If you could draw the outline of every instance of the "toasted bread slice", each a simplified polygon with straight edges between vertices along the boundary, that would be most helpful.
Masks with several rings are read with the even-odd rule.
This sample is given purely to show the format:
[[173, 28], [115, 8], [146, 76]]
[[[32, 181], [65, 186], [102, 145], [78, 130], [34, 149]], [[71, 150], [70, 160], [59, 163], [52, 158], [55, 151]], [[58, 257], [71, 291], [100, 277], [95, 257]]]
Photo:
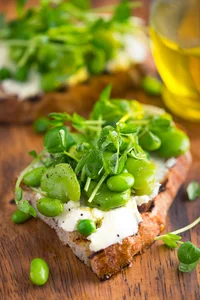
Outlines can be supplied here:
[[29, 123], [35, 120], [37, 117], [47, 115], [51, 112], [59, 112], [78, 113], [82, 115], [86, 115], [90, 111], [93, 106], [94, 102], [98, 100], [100, 92], [110, 83], [112, 84], [112, 97], [117, 98], [123, 97], [125, 92], [129, 89], [140, 85], [141, 80], [144, 75], [141, 65], [134, 65], [129, 70], [115, 73], [116, 74], [104, 74], [91, 77], [87, 82], [77, 84], [69, 87], [64, 90], [41, 94], [39, 94], [31, 98], [28, 98], [22, 101], [19, 100], [16, 95], [6, 95], [0, 87], [0, 123]]
[[[42, 215], [38, 211], [38, 216], [46, 223], [50, 226], [55, 229], [61, 241], [69, 246], [77, 257], [86, 263], [101, 280], [107, 279], [111, 276], [132, 263], [133, 257], [135, 254], [144, 252], [154, 241], [154, 238], [164, 230], [168, 210], [174, 199], [177, 192], [184, 181], [191, 163], [191, 156], [189, 152], [177, 158], [176, 163], [168, 172], [160, 188], [159, 193], [151, 202], [141, 206], [139, 208], [143, 221], [139, 225], [138, 234], [123, 239], [121, 243], [117, 243], [97, 252], [92, 252], [89, 248], [90, 242], [84, 238], [77, 232], [65, 232], [62, 228], [58, 227], [56, 221], [52, 218], [48, 218]], [[35, 192], [29, 190], [25, 192], [25, 196], [35, 208], [37, 199]]]

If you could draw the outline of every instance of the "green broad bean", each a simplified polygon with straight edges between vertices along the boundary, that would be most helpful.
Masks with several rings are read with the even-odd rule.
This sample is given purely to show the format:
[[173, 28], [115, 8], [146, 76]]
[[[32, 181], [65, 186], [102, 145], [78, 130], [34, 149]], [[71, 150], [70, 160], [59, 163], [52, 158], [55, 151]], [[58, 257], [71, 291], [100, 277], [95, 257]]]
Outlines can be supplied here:
[[121, 173], [121, 174], [113, 176], [108, 179], [106, 183], [108, 188], [112, 191], [117, 192], [123, 192], [129, 189], [133, 186], [134, 182], [134, 177], [129, 173]]
[[146, 76], [143, 80], [142, 83], [142, 87], [146, 93], [152, 96], [160, 96], [161, 94], [163, 85], [161, 81], [154, 77], [150, 76]]
[[58, 199], [64, 202], [66, 202], [70, 200], [74, 201], [78, 201], [80, 198], [80, 186], [78, 181], [76, 175], [70, 165], [65, 163], [61, 163], [49, 168], [43, 175], [41, 181], [41, 189], [46, 192], [47, 192], [49, 198]]
[[12, 221], [17, 224], [21, 224], [25, 222], [31, 218], [32, 216], [29, 214], [27, 214], [19, 210], [16, 210], [12, 215]]
[[40, 198], [37, 202], [37, 208], [39, 212], [43, 215], [47, 217], [55, 217], [59, 215], [63, 212], [64, 208], [64, 206], [63, 202], [57, 199], [45, 198]]
[[132, 158], [128, 158], [126, 164], [126, 168], [128, 172], [132, 174], [135, 180], [132, 188], [138, 192], [138, 193], [147, 194], [147, 195], [151, 193], [154, 185], [156, 169], [154, 163], [147, 160], [139, 160]]
[[152, 133], [152, 132], [149, 131], [145, 133], [139, 138], [139, 143], [142, 148], [146, 151], [154, 151], [158, 149], [161, 145], [161, 141], [157, 136]]
[[32, 283], [39, 286], [43, 285], [47, 282], [49, 275], [49, 268], [47, 264], [43, 259], [39, 258], [36, 258], [31, 261], [30, 270], [30, 279]]
[[103, 72], [105, 68], [106, 60], [105, 54], [104, 51], [96, 49], [95, 48], [95, 52], [91, 53], [90, 52], [87, 56], [86, 54], [87, 67], [90, 73], [95, 75]]
[[95, 222], [89, 219], [82, 219], [81, 221], [80, 219], [77, 225], [77, 231], [81, 234], [85, 236], [89, 236], [90, 235], [94, 232], [96, 231], [96, 226]]
[[[95, 207], [100, 209], [104, 211], [106, 211], [119, 207], [123, 206], [128, 202], [130, 198], [131, 190], [129, 189], [123, 192], [114, 192], [109, 189], [105, 183], [103, 183], [99, 189], [92, 202], [90, 204], [87, 200], [87, 205], [90, 207]], [[88, 190], [86, 193], [87, 197], [89, 198], [97, 183], [93, 181], [94, 182], [91, 182]]]
[[46, 133], [49, 127], [49, 122], [48, 118], [42, 117], [37, 119], [36, 119], [33, 125], [33, 127], [36, 133], [41, 134]]
[[157, 134], [161, 141], [161, 145], [157, 152], [159, 156], [167, 158], [175, 156], [175, 157], [185, 153], [189, 148], [190, 146], [190, 142], [188, 136], [181, 130], [176, 128], [172, 128], [171, 130], [159, 132]]
[[25, 174], [24, 178], [23, 179], [24, 184], [25, 184], [29, 186], [35, 187], [40, 185], [40, 182], [43, 174], [46, 170], [46, 168], [44, 167], [40, 167], [36, 168], [32, 170]]
[[134, 194], [138, 196], [146, 195], [150, 195], [152, 194], [155, 187], [155, 182], [148, 182], [145, 187], [144, 187], [140, 189], [134, 189]]
[[107, 60], [111, 59], [115, 54], [115, 51], [117, 47], [120, 47], [120, 43], [117, 38], [116, 39], [112, 33], [113, 32], [110, 32], [106, 30], [107, 31], [95, 31], [95, 34], [93, 34], [93, 43], [96, 47], [104, 50], [106, 57]]
[[60, 80], [58, 78], [58, 74], [57, 74], [53, 72], [44, 74], [43, 75], [41, 78], [41, 82], [40, 85], [43, 91], [44, 90], [45, 92], [49, 92], [55, 90], [59, 88], [61, 84]]

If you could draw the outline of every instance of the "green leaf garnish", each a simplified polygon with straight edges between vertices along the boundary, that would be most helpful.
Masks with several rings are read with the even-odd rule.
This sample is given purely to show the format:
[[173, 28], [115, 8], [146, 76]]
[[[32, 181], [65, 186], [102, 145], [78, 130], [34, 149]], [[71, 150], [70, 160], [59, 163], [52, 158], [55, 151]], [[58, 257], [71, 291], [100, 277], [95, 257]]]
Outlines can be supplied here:
[[127, 0], [122, 0], [118, 6], [116, 8], [114, 12], [113, 19], [114, 20], [119, 22], [122, 23], [126, 21], [130, 18], [131, 14], [132, 14], [130, 4], [129, 6], [130, 2]]
[[20, 201], [19, 201], [18, 205], [18, 209], [22, 211], [27, 214], [29, 214], [34, 217], [36, 217], [37, 216], [36, 211], [29, 203], [27, 200], [22, 200]]
[[153, 240], [162, 240], [166, 246], [167, 246], [172, 249], [176, 248], [180, 245], [179, 249], [178, 250], [178, 258], [180, 262], [179, 266], [178, 267], [179, 271], [184, 272], [190, 272], [195, 269], [198, 264], [200, 260], [200, 248], [196, 247], [193, 243], [189, 242], [190, 241], [184, 242], [180, 241], [182, 237], [176, 234], [184, 232], [192, 228], [197, 225], [200, 221], [200, 217], [193, 222], [187, 226], [175, 231], [171, 233], [167, 233], [163, 235], [157, 237]]
[[24, 11], [24, 7], [28, 0], [17, 0], [17, 11], [19, 16], [21, 16]]
[[197, 183], [199, 182], [193, 181], [192, 182], [191, 181], [187, 187], [187, 189], [188, 199], [191, 201], [193, 201], [197, 199], [200, 195], [200, 185]]
[[165, 235], [162, 240], [163, 240], [163, 241], [168, 247], [173, 249], [178, 247], [180, 242], [179, 241], [181, 240], [181, 236], [172, 234], [170, 233], [169, 233]]
[[16, 187], [15, 192], [15, 200], [17, 204], [20, 200], [22, 200], [23, 191], [22, 190], [20, 187]]
[[193, 271], [197, 266], [199, 261], [197, 259], [197, 261], [191, 264], [188, 264], [180, 263], [178, 267], [179, 271], [185, 273]]
[[34, 150], [32, 150], [27, 153], [34, 158], [38, 158], [36, 157], [38, 156], [36, 151]]
[[200, 248], [197, 247], [190, 242], [186, 242], [182, 244], [178, 250], [178, 258], [181, 263], [187, 264], [191, 264], [195, 262], [200, 259]]

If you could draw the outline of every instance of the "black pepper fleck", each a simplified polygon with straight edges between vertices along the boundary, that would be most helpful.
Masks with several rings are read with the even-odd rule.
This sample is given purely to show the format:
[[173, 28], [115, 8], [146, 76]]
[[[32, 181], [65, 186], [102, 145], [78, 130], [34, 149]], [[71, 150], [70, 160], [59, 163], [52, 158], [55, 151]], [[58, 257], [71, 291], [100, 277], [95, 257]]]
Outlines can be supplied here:
[[11, 199], [10, 202], [11, 205], [15, 204], [15, 200], [13, 199]]
[[82, 212], [80, 215], [83, 216]]
[[117, 234], [117, 238], [118, 237], [121, 235]]

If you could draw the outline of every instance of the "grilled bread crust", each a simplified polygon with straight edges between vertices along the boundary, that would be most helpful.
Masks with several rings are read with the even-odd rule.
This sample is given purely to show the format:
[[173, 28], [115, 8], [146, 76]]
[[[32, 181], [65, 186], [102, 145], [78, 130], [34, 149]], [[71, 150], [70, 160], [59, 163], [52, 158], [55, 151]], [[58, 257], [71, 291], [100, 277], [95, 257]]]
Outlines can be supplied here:
[[[151, 205], [147, 204], [139, 207], [140, 212], [143, 220], [139, 225], [138, 233], [137, 234], [123, 239], [121, 243], [117, 243], [97, 252], [90, 251], [89, 246], [89, 241], [76, 232], [67, 232], [57, 226], [56, 221], [52, 218], [45, 217], [38, 212], [38, 216], [46, 223], [50, 226], [55, 229], [61, 241], [65, 244], [69, 245], [73, 252], [77, 256], [89, 266], [98, 277], [99, 279], [103, 280], [107, 279], [132, 263], [134, 255], [144, 252], [154, 242], [154, 238], [164, 230], [167, 213], [181, 185], [184, 181], [191, 163], [191, 155], [189, 152], [178, 157], [174, 166], [169, 171], [161, 187], [158, 195], [151, 201]], [[25, 196], [32, 204], [35, 208], [37, 202], [35, 193], [33, 191], [27, 190]]]
[[109, 84], [112, 83], [112, 97], [120, 98], [124, 96], [125, 92], [131, 88], [139, 86], [142, 78], [145, 72], [140, 65], [134, 65], [129, 70], [112, 74], [106, 74], [93, 76], [87, 81], [58, 91], [40, 94], [22, 101], [18, 100], [16, 95], [8, 95], [4, 93], [0, 85], [0, 123], [29, 123], [35, 120], [37, 117], [47, 115], [51, 112], [62, 112], [64, 111], [71, 114], [75, 112], [82, 115], [87, 115], [92, 108], [94, 103], [98, 100], [100, 92]]

